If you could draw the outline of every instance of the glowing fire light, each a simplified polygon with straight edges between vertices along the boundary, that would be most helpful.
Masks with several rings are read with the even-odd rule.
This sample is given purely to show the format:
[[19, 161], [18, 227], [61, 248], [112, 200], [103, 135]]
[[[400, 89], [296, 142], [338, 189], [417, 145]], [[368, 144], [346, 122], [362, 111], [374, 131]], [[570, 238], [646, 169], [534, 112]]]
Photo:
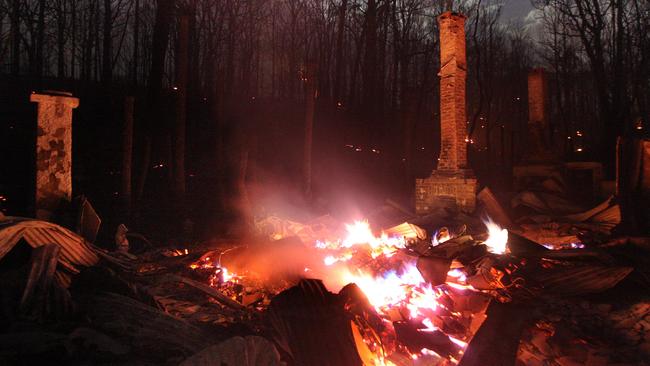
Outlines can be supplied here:
[[[396, 254], [399, 249], [406, 247], [406, 240], [402, 237], [391, 237], [384, 233], [377, 236], [373, 233], [367, 221], [357, 221], [350, 225], [346, 225], [347, 235], [343, 240], [335, 242], [315, 242], [315, 247], [328, 252], [323, 258], [324, 265], [331, 266], [338, 262], [338, 266], [332, 268], [329, 275], [331, 284], [336, 286], [351, 283], [355, 283], [365, 295], [372, 306], [385, 317], [390, 318], [393, 310], [401, 309], [400, 313], [407, 315], [412, 321], [421, 323], [423, 327], [422, 331], [433, 331], [437, 329], [429, 317], [440, 309], [447, 309], [439, 301], [446, 291], [442, 288], [432, 286], [425, 281], [414, 263], [402, 263], [399, 270], [390, 270], [377, 273], [371, 273], [360, 270], [358, 266], [354, 266], [352, 259], [354, 255], [364, 247], [370, 249], [370, 254], [373, 259], [381, 256], [388, 258]], [[463, 272], [458, 268], [458, 285], [466, 289], [472, 287], [465, 284], [465, 278], [459, 275]], [[435, 237], [443, 242], [450, 239], [448, 232]], [[411, 354], [411, 357], [418, 358], [420, 354]], [[451, 272], [452, 277], [457, 272]]]
[[[383, 233], [378, 237], [374, 235], [367, 221], [355, 221], [355, 223], [351, 225], [346, 225], [347, 237], [341, 242], [341, 246], [345, 248], [350, 248], [357, 245], [361, 245], [365, 244], [369, 245], [372, 251], [371, 255], [373, 259], [382, 255], [389, 257], [396, 253], [397, 250], [405, 247], [405, 239], [402, 237], [389, 237], [387, 234]], [[322, 244], [317, 243], [317, 247], [321, 247]]]
[[353, 254], [348, 252], [339, 256], [335, 256], [331, 255], [325, 257], [323, 261], [325, 265], [330, 266], [338, 262], [345, 262], [351, 259]]
[[221, 268], [221, 274], [224, 282], [229, 282], [235, 278], [236, 278], [236, 275], [232, 273], [231, 273], [224, 267], [225, 268]]
[[[417, 331], [424, 332], [441, 331], [436, 325], [440, 321], [436, 317], [442, 313], [461, 316], [446, 307], [450, 289], [475, 290], [472, 286], [467, 284], [467, 273], [457, 265], [449, 271], [446, 285], [434, 286], [426, 282], [413, 262], [393, 261], [394, 266], [387, 269], [382, 266], [380, 270], [373, 266], [368, 266], [367, 255], [375, 259], [392, 257], [401, 249], [406, 248], [406, 239], [402, 237], [390, 236], [385, 233], [375, 234], [367, 221], [358, 221], [345, 226], [347, 233], [343, 239], [332, 241], [316, 241], [313, 247], [320, 252], [324, 268], [314, 269], [324, 280], [330, 290], [336, 291], [335, 287], [355, 283], [364, 294], [373, 308], [385, 319], [408, 318], [410, 322], [421, 325]], [[210, 285], [217, 287], [240, 282], [245, 278], [229, 271], [219, 263], [207, 257], [189, 266], [193, 269], [205, 269], [211, 271]], [[484, 242], [491, 253], [504, 254], [507, 250], [508, 232], [489, 220], [486, 224], [490, 237]], [[365, 343], [372, 344], [373, 361], [375, 365], [393, 365], [386, 358], [385, 352], [375, 339], [364, 339]], [[415, 360], [421, 357], [443, 358], [432, 350], [426, 349], [412, 354], [409, 350], [408, 355]], [[442, 229], [434, 237], [434, 245], [449, 240], [451, 236], [448, 230]], [[449, 340], [461, 348], [460, 356], [467, 345], [466, 341], [449, 336]], [[451, 362], [458, 362], [452, 355], [447, 356]], [[312, 272], [309, 268], [305, 267], [303, 272]]]
[[483, 242], [488, 247], [488, 251], [495, 254], [505, 254], [507, 251], [508, 233], [507, 229], [503, 229], [498, 225], [488, 218], [484, 223], [488, 230], [488, 239]]
[[467, 278], [465, 272], [460, 269], [456, 268], [457, 269], [452, 269], [447, 273], [448, 277], [451, 277], [455, 279], [460, 282], [466, 282]]
[[414, 287], [420, 284], [424, 284], [424, 281], [415, 267], [408, 269], [400, 275], [393, 271], [388, 272], [384, 276], [374, 277], [360, 271], [356, 273], [348, 272], [343, 274], [342, 278], [345, 283], [354, 283], [361, 289], [368, 299], [371, 305], [380, 310], [385, 307], [393, 306], [405, 301], [411, 297], [411, 293]]
[[449, 232], [446, 228], [442, 228], [437, 232], [433, 235], [432, 242], [432, 246], [436, 246], [445, 242], [451, 239], [450, 233]]
[[376, 239], [371, 230], [368, 221], [357, 221], [351, 225], [346, 225], [348, 236], [343, 240], [342, 245], [348, 248], [354, 245], [358, 244], [362, 244], [366, 243], [372, 245], [372, 243], [376, 241]]

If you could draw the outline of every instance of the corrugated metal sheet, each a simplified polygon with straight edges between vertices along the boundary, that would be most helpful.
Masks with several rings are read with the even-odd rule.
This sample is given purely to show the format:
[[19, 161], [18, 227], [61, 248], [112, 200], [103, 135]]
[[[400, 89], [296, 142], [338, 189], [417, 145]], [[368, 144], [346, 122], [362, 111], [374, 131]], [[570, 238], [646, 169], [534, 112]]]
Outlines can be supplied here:
[[87, 244], [84, 239], [71, 231], [53, 223], [37, 220], [12, 217], [2, 217], [0, 220], [0, 259], [10, 252], [17, 243], [23, 238], [30, 246], [35, 247], [53, 243], [59, 245], [61, 249], [59, 256], [59, 265], [57, 268], [56, 278], [59, 283], [67, 287], [70, 282], [70, 275], [79, 273], [79, 267], [86, 267], [91, 266], [97, 263], [99, 258]]
[[594, 266], [581, 266], [566, 268], [554, 268], [551, 270], [544, 270], [528, 275], [531, 278], [542, 286], [544, 292], [564, 295], [577, 296], [605, 291], [613, 287], [621, 281], [633, 271], [633, 267], [607, 267], [592, 265]]

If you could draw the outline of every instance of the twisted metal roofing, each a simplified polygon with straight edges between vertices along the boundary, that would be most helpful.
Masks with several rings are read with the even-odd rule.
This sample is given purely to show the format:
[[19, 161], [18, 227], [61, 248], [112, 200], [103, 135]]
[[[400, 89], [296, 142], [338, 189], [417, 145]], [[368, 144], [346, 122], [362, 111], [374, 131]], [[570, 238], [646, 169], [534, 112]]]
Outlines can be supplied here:
[[82, 237], [63, 227], [49, 222], [31, 219], [14, 217], [0, 217], [0, 261], [22, 239], [33, 248], [48, 244], [57, 244], [61, 248], [58, 260], [59, 265], [57, 269], [56, 278], [59, 283], [66, 287], [70, 285], [71, 275], [79, 273], [79, 267], [87, 267], [92, 266], [98, 262], [99, 258], [89, 246]]

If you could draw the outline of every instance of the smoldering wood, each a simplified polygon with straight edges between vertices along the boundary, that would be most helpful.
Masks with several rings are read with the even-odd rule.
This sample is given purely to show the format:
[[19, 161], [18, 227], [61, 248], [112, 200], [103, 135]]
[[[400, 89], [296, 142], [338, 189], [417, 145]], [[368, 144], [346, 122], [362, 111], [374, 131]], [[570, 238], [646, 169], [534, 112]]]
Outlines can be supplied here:
[[425, 280], [433, 286], [437, 286], [446, 282], [447, 274], [449, 271], [451, 263], [451, 259], [431, 256], [420, 257], [417, 262], [417, 267]]
[[458, 366], [500, 366], [515, 365], [517, 351], [522, 332], [529, 315], [529, 310], [520, 305], [514, 304], [503, 304], [494, 300], [488, 307], [486, 314], [487, 318], [483, 323], [468, 346]]
[[418, 330], [416, 326], [407, 322], [401, 321], [399, 322], [394, 322], [395, 330], [398, 338], [407, 345], [407, 346], [411, 352], [416, 353], [420, 351], [424, 348], [431, 350], [446, 358], [450, 357], [457, 357], [461, 347], [455, 344], [442, 332], [438, 330], [431, 332], [422, 332]]
[[217, 290], [209, 286], [199, 282], [183, 277], [175, 275], [168, 275], [169, 279], [183, 283], [196, 289], [201, 291], [217, 300], [221, 303], [227, 306], [236, 310], [244, 310], [247, 308], [236, 301], [231, 299]]
[[109, 251], [93, 246], [92, 248], [97, 255], [112, 265], [116, 266], [123, 270], [134, 271], [136, 267], [136, 263], [132, 260], [120, 258], [117, 255], [117, 253], [110, 253]]

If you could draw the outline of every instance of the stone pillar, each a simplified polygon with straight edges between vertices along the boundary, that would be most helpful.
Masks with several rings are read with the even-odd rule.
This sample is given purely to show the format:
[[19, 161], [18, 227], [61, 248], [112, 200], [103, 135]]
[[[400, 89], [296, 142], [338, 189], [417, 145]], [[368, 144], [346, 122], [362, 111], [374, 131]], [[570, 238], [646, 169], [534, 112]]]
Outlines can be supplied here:
[[446, 12], [438, 17], [440, 37], [441, 65], [439, 75], [440, 81], [441, 150], [436, 169], [429, 178], [421, 179], [416, 179], [416, 189], [415, 206], [417, 214], [426, 214], [432, 211], [437, 207], [452, 207], [468, 212], [474, 211], [476, 201], [477, 181], [467, 162], [467, 149], [466, 86], [466, 46], [464, 26], [466, 17], [460, 14], [451, 12]]
[[70, 93], [62, 92], [47, 92], [47, 94], [32, 93], [29, 101], [38, 103], [38, 117], [36, 150], [36, 192], [35, 196], [36, 212], [36, 219], [48, 220], [63, 200], [71, 201], [72, 195], [72, 177], [71, 173], [72, 159], [72, 110], [78, 106], [79, 102], [78, 98], [72, 97]]

